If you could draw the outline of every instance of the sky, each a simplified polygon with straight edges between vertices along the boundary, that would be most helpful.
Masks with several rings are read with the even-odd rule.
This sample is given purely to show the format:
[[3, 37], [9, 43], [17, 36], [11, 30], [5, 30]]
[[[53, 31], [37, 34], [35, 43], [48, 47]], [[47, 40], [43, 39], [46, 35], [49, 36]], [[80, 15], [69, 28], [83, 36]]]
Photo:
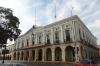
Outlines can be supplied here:
[[[55, 13], [55, 3], [56, 5], [56, 18], [57, 16], [56, 20], [58, 21], [62, 19], [67, 18], [71, 16], [71, 9], [72, 11], [72, 15], [78, 15], [79, 17], [84, 23], [93, 34], [93, 35], [97, 37], [97, 43], [99, 46], [100, 42], [100, 0], [0, 0], [0, 6], [8, 8], [11, 8], [13, 10], [13, 14], [19, 18], [20, 23], [19, 28], [22, 30], [21, 35], [25, 33], [27, 31], [34, 25], [35, 25], [35, 9], [36, 11], [36, 25], [40, 26], [44, 26], [51, 23], [55, 22], [55, 17], [54, 19]], [[8, 43], [11, 43], [9, 40]], [[72, 9], [73, 7], [73, 11]]]

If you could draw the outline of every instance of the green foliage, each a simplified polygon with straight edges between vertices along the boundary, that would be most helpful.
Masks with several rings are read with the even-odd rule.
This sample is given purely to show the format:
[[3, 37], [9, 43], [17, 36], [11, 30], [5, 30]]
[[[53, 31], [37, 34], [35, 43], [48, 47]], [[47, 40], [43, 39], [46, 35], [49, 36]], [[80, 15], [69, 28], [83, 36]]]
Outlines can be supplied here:
[[0, 7], [0, 44], [6, 44], [7, 43], [7, 39], [10, 39], [12, 42], [13, 38], [15, 41], [20, 34], [21, 32], [22, 31], [18, 28], [20, 23], [18, 18], [17, 17], [13, 15], [13, 11], [12, 10], [8, 8]]

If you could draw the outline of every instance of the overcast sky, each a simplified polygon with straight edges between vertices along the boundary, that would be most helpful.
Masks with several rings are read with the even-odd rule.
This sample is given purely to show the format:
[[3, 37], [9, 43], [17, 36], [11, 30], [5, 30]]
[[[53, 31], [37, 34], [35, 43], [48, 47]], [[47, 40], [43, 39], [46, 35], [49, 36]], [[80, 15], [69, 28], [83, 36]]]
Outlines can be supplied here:
[[8, 8], [11, 8], [13, 10], [13, 14], [18, 17], [20, 21], [20, 25], [19, 27], [22, 31], [21, 35], [22, 34], [23, 34], [31, 28], [33, 24], [34, 26], [35, 22], [35, 9], [36, 11], [36, 25], [43, 26], [47, 25], [48, 24], [52, 23], [56, 20], [54, 18], [55, 12], [55, 2], [56, 4], [56, 8], [57, 12], [56, 10], [57, 16], [57, 21], [71, 16], [71, 13], [70, 12], [73, 7], [74, 7], [73, 11], [72, 12], [73, 15], [78, 15], [79, 17], [84, 23], [88, 28], [94, 35], [95, 36], [97, 37], [97, 44], [100, 44], [100, 0], [0, 0], [0, 6]]

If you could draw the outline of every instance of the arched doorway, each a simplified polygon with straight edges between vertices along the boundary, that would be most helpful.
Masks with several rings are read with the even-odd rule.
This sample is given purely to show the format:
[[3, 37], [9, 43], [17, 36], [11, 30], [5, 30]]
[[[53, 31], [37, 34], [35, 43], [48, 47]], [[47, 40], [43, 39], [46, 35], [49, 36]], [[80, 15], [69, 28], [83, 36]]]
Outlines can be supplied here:
[[42, 49], [39, 49], [38, 56], [38, 60], [41, 61], [42, 61]]
[[22, 61], [24, 56], [23, 55], [23, 50], [21, 53], [21, 59]]
[[14, 60], [16, 60], [16, 51], [14, 54]]
[[29, 56], [29, 51], [27, 51], [26, 54], [26, 60], [28, 60]]
[[66, 56], [66, 61], [75, 61], [74, 57], [75, 59], [75, 55], [74, 48], [71, 46], [67, 46], [65, 50], [66, 53], [65, 58]]
[[19, 51], [17, 55], [17, 60], [19, 60], [20, 55]]
[[60, 47], [57, 47], [55, 50], [55, 60], [58, 61], [62, 61], [62, 51]]
[[46, 52], [46, 55], [47, 61], [52, 61], [52, 53], [50, 48], [48, 48]]
[[35, 50], [32, 50], [32, 60], [35, 60]]

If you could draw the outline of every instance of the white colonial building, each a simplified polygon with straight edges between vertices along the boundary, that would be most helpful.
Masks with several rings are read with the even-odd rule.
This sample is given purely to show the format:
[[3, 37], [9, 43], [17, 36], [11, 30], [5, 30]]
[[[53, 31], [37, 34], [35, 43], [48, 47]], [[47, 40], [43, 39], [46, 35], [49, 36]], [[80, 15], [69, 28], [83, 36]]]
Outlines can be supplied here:
[[53, 23], [45, 26], [36, 26], [36, 28], [34, 28], [34, 26], [31, 28], [24, 34], [18, 37], [15, 42], [14, 45], [13, 59], [16, 60], [20, 60], [21, 62], [21, 60], [25, 61], [23, 60], [34, 61], [73, 61], [77, 62], [81, 59], [89, 59], [93, 58], [94, 59], [98, 58], [98, 52], [97, 43], [97, 39], [89, 30], [85, 25], [80, 19], [77, 15], [70, 17]]

